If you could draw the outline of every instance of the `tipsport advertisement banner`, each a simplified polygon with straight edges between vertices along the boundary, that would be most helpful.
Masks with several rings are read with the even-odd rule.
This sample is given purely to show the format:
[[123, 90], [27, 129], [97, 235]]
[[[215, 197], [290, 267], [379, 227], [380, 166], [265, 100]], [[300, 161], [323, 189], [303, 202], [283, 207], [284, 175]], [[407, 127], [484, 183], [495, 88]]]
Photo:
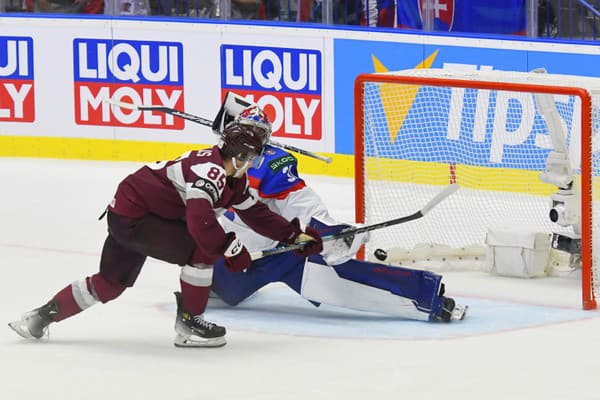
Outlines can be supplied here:
[[[386, 123], [381, 123], [382, 117], [370, 125], [370, 129], [389, 134], [389, 141], [377, 149], [377, 156], [398, 159], [446, 164], [453, 163], [476, 166], [535, 171], [545, 171], [548, 152], [552, 149], [552, 140], [546, 128], [546, 122], [536, 106], [533, 94], [508, 91], [464, 89], [460, 88], [423, 86], [413, 91], [405, 89], [403, 99], [410, 99], [405, 110], [400, 110], [391, 103], [397, 100], [393, 89], [380, 85], [378, 90], [369, 90], [369, 103], [385, 117]], [[581, 106], [574, 96], [556, 96], [554, 100], [558, 114], [564, 125], [570, 160], [580, 160], [580, 120], [572, 117], [581, 115]], [[419, 148], [429, 149], [425, 151], [414, 151]], [[421, 114], [425, 109], [427, 114]]]
[[[450, 39], [456, 41], [461, 39], [441, 38], [437, 46], [431, 39], [428, 44], [379, 42], [339, 39], [334, 40], [335, 58], [334, 76], [335, 80], [335, 109], [336, 131], [341, 132], [354, 132], [354, 121], [348, 115], [353, 115], [354, 81], [357, 75], [364, 73], [383, 72], [417, 68], [439, 68], [461, 70], [485, 70], [528, 71], [543, 67], [550, 73], [600, 77], [600, 71], [597, 67], [600, 58], [599, 51], [591, 46], [583, 46], [580, 54], [568, 53], [559, 46], [545, 46], [539, 43], [512, 41], [490, 41], [474, 47], [447, 44]], [[532, 96], [516, 96], [490, 95], [482, 106], [474, 109], [463, 109], [460, 115], [453, 115], [449, 109], [457, 109], [465, 100], [459, 96], [469, 95], [469, 91], [448, 88], [443, 99], [447, 108], [438, 110], [437, 118], [445, 119], [441, 126], [460, 126], [460, 132], [436, 132], [434, 138], [427, 138], [437, 142], [439, 147], [451, 147], [451, 141], [457, 137], [473, 139], [469, 145], [478, 156], [477, 164], [501, 168], [524, 168], [538, 170], [544, 169], [544, 161], [551, 145], [547, 135], [540, 135], [541, 116], [535, 112], [526, 114], [523, 110], [535, 110]], [[526, 165], [511, 164], [509, 160], [514, 159], [512, 144], [518, 144], [532, 155], [539, 154], [537, 165]], [[569, 134], [576, 128], [568, 116], [577, 106], [572, 99], [559, 104]], [[409, 110], [404, 125], [394, 126], [390, 136], [390, 147], [401, 146], [394, 138], [403, 134], [411, 115]], [[336, 153], [354, 154], [353, 140], [336, 140]], [[470, 120], [483, 121], [484, 134], [475, 132], [475, 126], [464, 122]], [[417, 108], [425, 100], [424, 93], [418, 93], [410, 106]], [[515, 126], [507, 126], [508, 114], [517, 121]], [[386, 116], [391, 113], [382, 101], [383, 112]], [[439, 160], [418, 158], [418, 161], [443, 161]], [[424, 154], [418, 157], [431, 157]]]

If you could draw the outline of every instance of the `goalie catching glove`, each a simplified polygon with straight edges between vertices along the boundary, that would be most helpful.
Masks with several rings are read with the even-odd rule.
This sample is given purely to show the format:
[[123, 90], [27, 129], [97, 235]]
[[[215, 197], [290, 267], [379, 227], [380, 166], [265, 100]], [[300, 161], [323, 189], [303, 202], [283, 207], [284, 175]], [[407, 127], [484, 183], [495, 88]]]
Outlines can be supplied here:
[[300, 249], [294, 250], [294, 253], [301, 257], [307, 257], [318, 254], [323, 250], [323, 241], [318, 231], [310, 226], [306, 227], [305, 231], [301, 231], [298, 218], [294, 218], [291, 223], [297, 228], [298, 232], [288, 244], [295, 244], [304, 243], [304, 246]]
[[[323, 253], [323, 257], [328, 265], [333, 265], [333, 266], [345, 263], [356, 256], [356, 254], [360, 249], [370, 238], [369, 232], [364, 232], [362, 233], [356, 234], [327, 242], [327, 245]], [[361, 227], [363, 225], [359, 224], [355, 226], [348, 226], [340, 231], [340, 233], [352, 229]]]
[[252, 260], [250, 254], [246, 248], [233, 232], [227, 233], [227, 238], [224, 255], [225, 259], [225, 264], [228, 269], [233, 272], [240, 272], [250, 267]]
[[[345, 263], [354, 257], [359, 250], [370, 238], [369, 232], [362, 232], [341, 238], [330, 240], [324, 243], [324, 248], [321, 254], [327, 264], [333, 266]], [[362, 224], [351, 225], [345, 224], [335, 224], [335, 221], [324, 222], [319, 218], [313, 216], [309, 225], [316, 229], [324, 235], [329, 236], [334, 236], [346, 231], [362, 227]]]

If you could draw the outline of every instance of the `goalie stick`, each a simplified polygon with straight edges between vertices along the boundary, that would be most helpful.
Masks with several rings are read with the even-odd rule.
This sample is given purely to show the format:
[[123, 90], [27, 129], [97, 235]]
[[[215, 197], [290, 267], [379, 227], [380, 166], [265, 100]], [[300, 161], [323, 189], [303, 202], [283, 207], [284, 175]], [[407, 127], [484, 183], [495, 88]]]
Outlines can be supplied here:
[[[171, 115], [203, 125], [205, 126], [212, 127], [213, 121], [202, 117], [191, 114], [172, 108], [164, 106], [150, 106], [136, 105], [132, 103], [123, 102], [107, 99], [106, 102], [112, 105], [131, 110], [146, 111], [156, 111]], [[297, 147], [269, 140], [269, 143], [274, 146], [288, 150], [296, 153], [311, 157], [327, 163], [331, 163], [332, 159]]]
[[[429, 211], [446, 198], [457, 191], [460, 187], [456, 184], [450, 184], [435, 196], [418, 211], [409, 215], [370, 225], [362, 226], [344, 230], [336, 234], [322, 237], [323, 242], [346, 238], [358, 234], [396, 225], [401, 224], [418, 219], [426, 215]], [[266, 250], [251, 253], [252, 260], [256, 260], [268, 256], [282, 253], [303, 248], [308, 243], [303, 242], [297, 244], [281, 246]]]

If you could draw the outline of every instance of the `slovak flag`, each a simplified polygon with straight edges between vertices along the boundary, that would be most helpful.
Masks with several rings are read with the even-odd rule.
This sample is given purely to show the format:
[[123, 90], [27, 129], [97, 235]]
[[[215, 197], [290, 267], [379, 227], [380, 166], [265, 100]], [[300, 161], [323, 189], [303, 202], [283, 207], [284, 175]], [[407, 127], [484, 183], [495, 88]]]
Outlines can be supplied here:
[[434, 20], [433, 31], [473, 33], [507, 34], [524, 35], [526, 31], [526, 5], [524, 0], [473, 0], [465, 1], [445, 0], [408, 0], [404, 1], [397, 1], [397, 27], [423, 30], [423, 18], [427, 15], [426, 12], [432, 12]]
[[452, 31], [454, 19], [454, 13], [455, 9], [454, 4], [454, 0], [418, 0], [419, 4], [419, 13], [422, 21], [424, 21], [428, 11], [433, 15], [434, 21], [434, 30], [439, 31]]

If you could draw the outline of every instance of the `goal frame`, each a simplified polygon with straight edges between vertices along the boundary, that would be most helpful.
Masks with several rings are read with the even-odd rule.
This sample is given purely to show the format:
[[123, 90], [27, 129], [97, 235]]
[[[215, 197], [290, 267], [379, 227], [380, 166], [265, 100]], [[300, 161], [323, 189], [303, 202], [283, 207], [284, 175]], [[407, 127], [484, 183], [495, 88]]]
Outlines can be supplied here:
[[[467, 88], [487, 90], [509, 90], [515, 92], [578, 96], [581, 101], [581, 236], [581, 264], [582, 273], [581, 284], [583, 309], [592, 310], [597, 308], [593, 285], [592, 220], [592, 120], [592, 97], [588, 90], [582, 87], [543, 85], [535, 83], [522, 83], [457, 79], [442, 77], [400, 76], [402, 75], [366, 73], [356, 76], [354, 87], [354, 104], [355, 200], [355, 222], [364, 224], [366, 210], [364, 186], [365, 182], [365, 166], [363, 138], [364, 127], [363, 104], [363, 83], [382, 83], [408, 85], [420, 85], [455, 88]], [[359, 258], [364, 259], [364, 248], [358, 254]]]

